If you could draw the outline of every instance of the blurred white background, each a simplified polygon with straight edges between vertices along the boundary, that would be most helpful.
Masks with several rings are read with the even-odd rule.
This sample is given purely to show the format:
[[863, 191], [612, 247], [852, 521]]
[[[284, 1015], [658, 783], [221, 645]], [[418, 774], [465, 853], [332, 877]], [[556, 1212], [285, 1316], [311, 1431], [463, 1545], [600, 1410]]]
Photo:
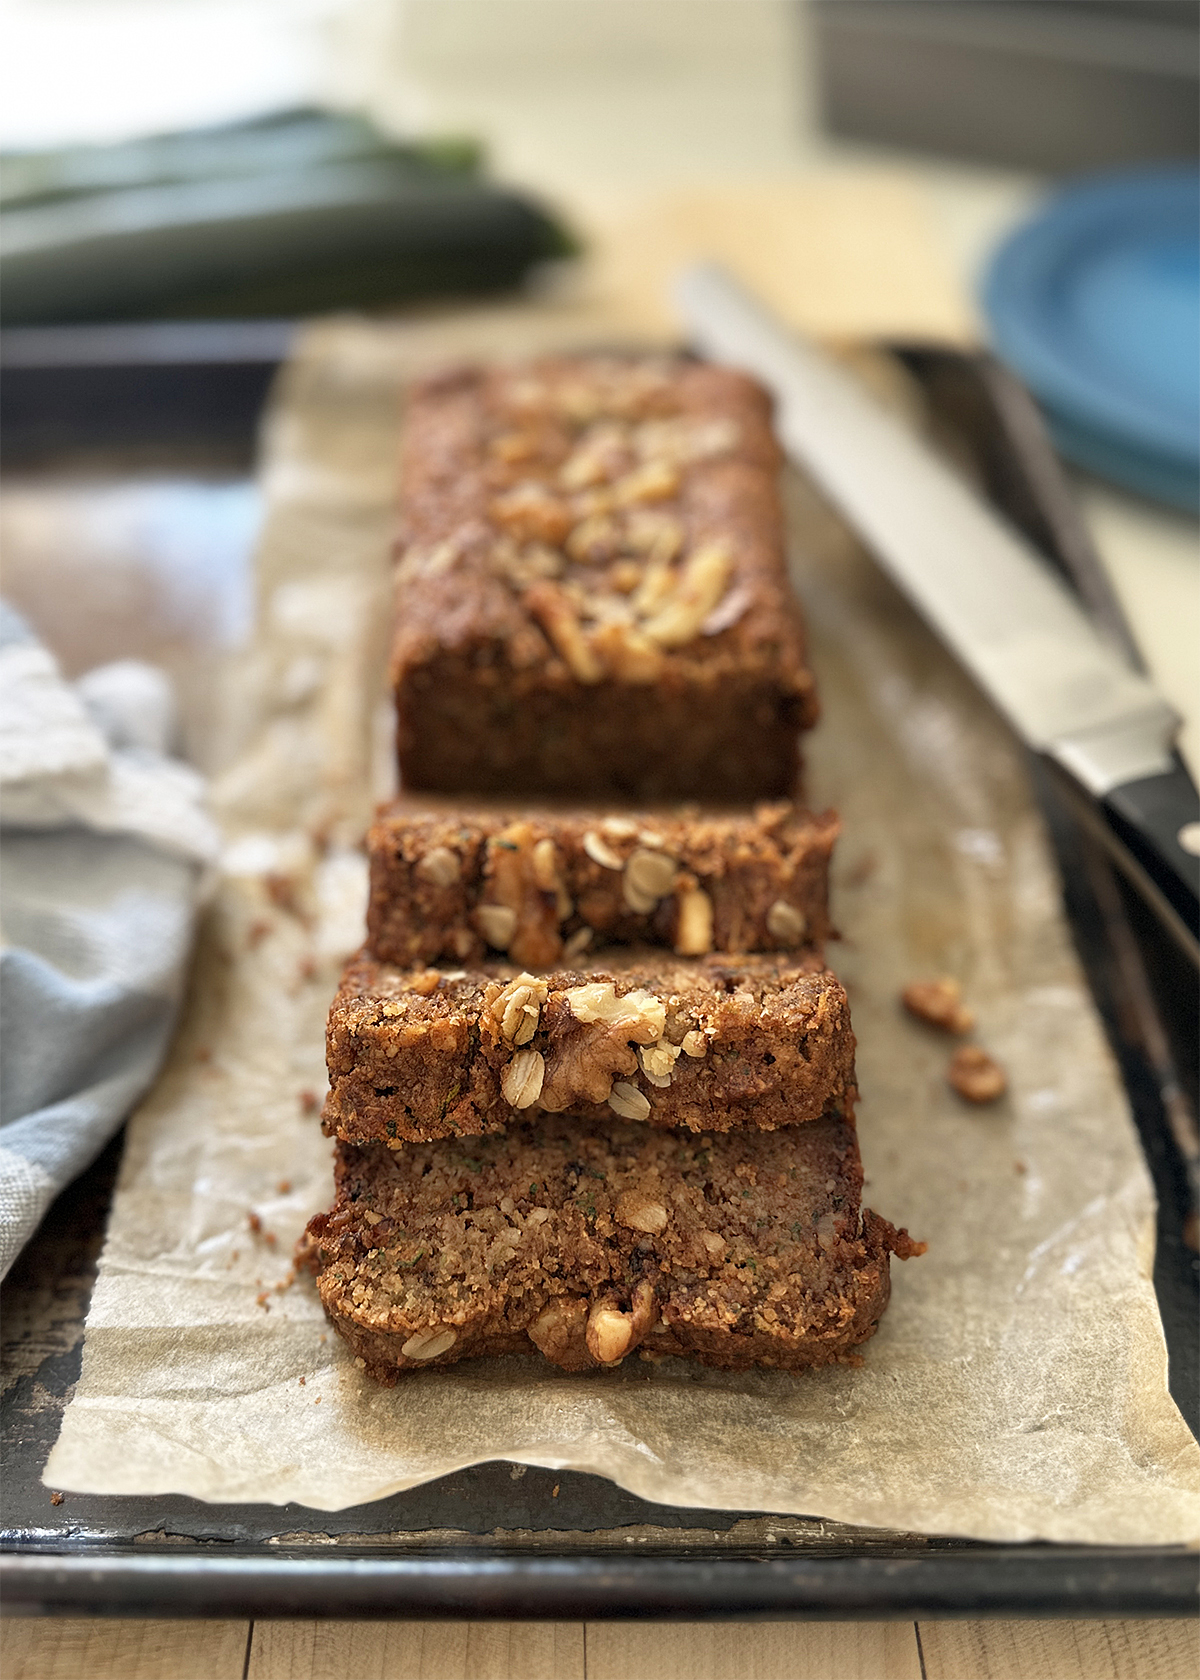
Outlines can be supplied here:
[[[805, 0], [1, 0], [0, 14], [5, 46], [0, 74], [0, 146], [17, 147], [106, 139], [232, 118], [262, 109], [310, 101], [367, 109], [392, 133], [468, 133], [485, 140], [496, 174], [586, 206], [630, 187], [785, 177], [801, 169], [896, 167], [890, 151], [827, 139], [818, 128], [811, 35]], [[925, 184], [951, 260], [964, 274], [1036, 193], [1036, 180], [1001, 168], [905, 159]]]

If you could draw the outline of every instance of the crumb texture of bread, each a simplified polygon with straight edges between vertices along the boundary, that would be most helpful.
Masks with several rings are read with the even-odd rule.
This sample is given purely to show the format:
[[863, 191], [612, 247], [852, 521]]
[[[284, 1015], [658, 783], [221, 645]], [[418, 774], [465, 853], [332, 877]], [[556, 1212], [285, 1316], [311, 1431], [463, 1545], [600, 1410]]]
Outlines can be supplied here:
[[453, 370], [418, 384], [409, 401], [401, 470], [402, 521], [396, 576], [396, 628], [392, 657], [402, 784], [409, 789], [446, 793], [747, 802], [794, 795], [799, 770], [798, 733], [816, 719], [815, 687], [805, 656], [801, 616], [788, 584], [779, 473], [782, 465], [766, 393], [749, 378], [731, 370], [673, 357], [595, 355]]
[[529, 1110], [571, 1114], [579, 1131], [618, 1117], [695, 1132], [788, 1128], [816, 1120], [831, 1106], [854, 1103], [854, 1042], [845, 990], [817, 958], [749, 956], [681, 960], [652, 950], [605, 951], [594, 968], [535, 974], [498, 962], [469, 971], [402, 970], [361, 951], [346, 968], [326, 1028], [329, 1094], [322, 1119], [327, 1132], [347, 1142], [389, 1144], [487, 1134], [505, 1129]]
[[889, 1296], [889, 1254], [907, 1257], [923, 1247], [860, 1205], [862, 1172], [853, 1125], [833, 1113], [795, 1132], [710, 1135], [657, 1132], [616, 1120], [587, 1132], [555, 1115], [524, 1120], [500, 1136], [404, 1148], [337, 1146], [335, 1207], [311, 1220], [302, 1247], [330, 1320], [373, 1377], [392, 1383], [399, 1373], [477, 1356], [539, 1352], [571, 1372], [615, 1365], [639, 1348], [650, 1357], [678, 1353], [727, 1370], [763, 1366], [796, 1369], [855, 1359], [855, 1348], [874, 1333]]
[[553, 968], [564, 956], [614, 944], [662, 945], [688, 954], [820, 949], [830, 934], [827, 870], [839, 827], [835, 813], [812, 814], [787, 802], [761, 803], [749, 812], [703, 812], [694, 808], [614, 813], [567, 809], [520, 812], [487, 805], [430, 807], [402, 800], [379, 811], [368, 837], [370, 868], [368, 945], [377, 957], [402, 966], [443, 961], [474, 965], [502, 952], [524, 968]]

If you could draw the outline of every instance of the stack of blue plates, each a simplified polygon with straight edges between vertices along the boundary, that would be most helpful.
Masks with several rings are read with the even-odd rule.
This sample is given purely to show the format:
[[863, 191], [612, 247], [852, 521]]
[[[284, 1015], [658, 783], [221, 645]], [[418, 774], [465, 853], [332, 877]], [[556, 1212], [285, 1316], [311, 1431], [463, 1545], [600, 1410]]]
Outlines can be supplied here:
[[984, 303], [998, 353], [1018, 372], [1043, 405], [1058, 447], [1072, 461], [1151, 498], [1193, 510], [1200, 506], [1200, 173], [1180, 166], [1099, 180], [1068, 190], [1010, 236], [994, 258], [984, 283]]

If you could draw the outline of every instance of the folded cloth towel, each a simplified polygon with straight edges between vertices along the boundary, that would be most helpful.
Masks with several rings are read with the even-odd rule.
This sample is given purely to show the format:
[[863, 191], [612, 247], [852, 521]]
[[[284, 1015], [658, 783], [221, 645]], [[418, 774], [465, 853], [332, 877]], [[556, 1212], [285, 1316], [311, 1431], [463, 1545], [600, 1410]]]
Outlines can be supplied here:
[[166, 754], [172, 719], [171, 687], [161, 671], [130, 661], [100, 668], [71, 686], [19, 617], [0, 603], [0, 1039], [0, 1277], [5, 1273], [59, 1190], [94, 1158], [154, 1078], [167, 1048], [183, 983], [197, 904], [218, 849], [218, 834], [203, 808], [204, 779]]

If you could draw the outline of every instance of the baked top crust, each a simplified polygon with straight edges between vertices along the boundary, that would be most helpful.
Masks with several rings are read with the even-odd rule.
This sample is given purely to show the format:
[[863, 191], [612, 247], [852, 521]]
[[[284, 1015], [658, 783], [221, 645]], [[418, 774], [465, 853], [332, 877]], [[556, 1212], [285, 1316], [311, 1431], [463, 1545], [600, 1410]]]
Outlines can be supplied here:
[[799, 770], [798, 732], [816, 720], [815, 687], [806, 663], [800, 612], [788, 585], [777, 446], [771, 431], [769, 398], [752, 380], [730, 370], [672, 357], [593, 355], [449, 371], [416, 387], [408, 411], [401, 474], [403, 525], [398, 552], [392, 675], [397, 699], [399, 760], [405, 787], [450, 793], [559, 795], [633, 800], [699, 798], [747, 801], [794, 794]]
[[434, 650], [492, 637], [507, 643], [517, 690], [536, 683], [551, 668], [587, 686], [608, 678], [645, 686], [672, 669], [769, 666], [779, 683], [811, 703], [814, 682], [804, 663], [799, 611], [788, 587], [777, 477], [783, 460], [771, 428], [770, 398], [754, 381], [734, 371], [680, 357], [552, 357], [524, 365], [458, 368], [421, 383], [411, 396], [401, 471], [403, 522], [397, 578], [401, 604], [394, 658], [397, 672]]

